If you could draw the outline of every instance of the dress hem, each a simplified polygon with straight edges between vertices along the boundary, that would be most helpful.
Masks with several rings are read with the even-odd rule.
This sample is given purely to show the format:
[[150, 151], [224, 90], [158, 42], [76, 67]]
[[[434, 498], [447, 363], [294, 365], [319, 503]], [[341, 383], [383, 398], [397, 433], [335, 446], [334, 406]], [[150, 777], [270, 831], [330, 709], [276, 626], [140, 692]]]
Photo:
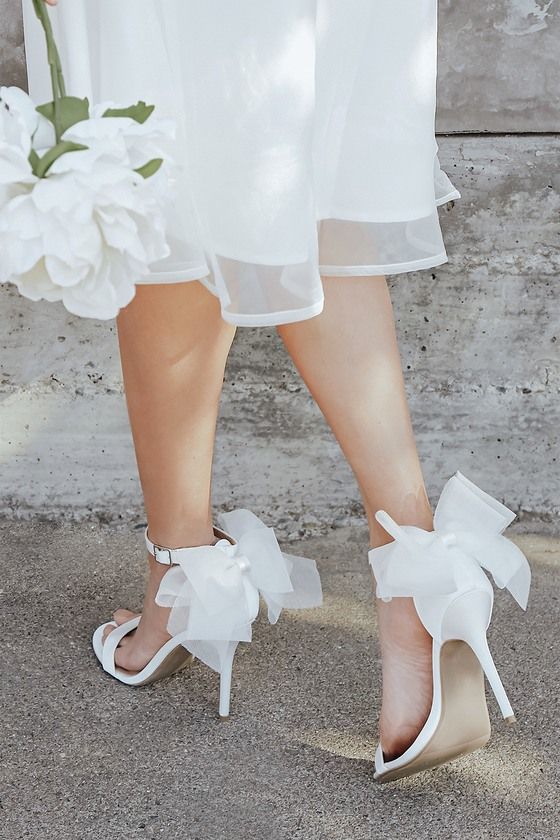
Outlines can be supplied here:
[[238, 326], [269, 327], [306, 320], [321, 313], [324, 307], [324, 295], [320, 300], [309, 306], [302, 309], [281, 311], [264, 315], [248, 315], [228, 313], [227, 310], [222, 309], [221, 314], [223, 319], [230, 324]]
[[320, 266], [320, 275], [325, 276], [374, 276], [393, 275], [412, 272], [440, 265], [448, 261], [447, 252], [443, 252], [438, 255], [407, 263], [369, 266]]
[[[440, 265], [448, 261], [448, 254], [444, 251], [437, 255], [405, 263], [398, 263], [379, 265], [352, 265], [340, 266], [319, 264], [319, 274], [326, 277], [331, 276], [370, 276], [393, 275], [412, 272]], [[203, 282], [210, 274], [208, 267], [204, 266], [199, 269], [192, 269], [185, 272], [177, 270], [151, 273], [137, 280], [135, 284], [151, 284], [156, 285], [173, 284], [181, 282], [190, 282], [196, 280]], [[208, 283], [203, 283], [209, 290], [218, 295], [216, 288]]]
[[[230, 324], [241, 327], [268, 327], [297, 322], [305, 320], [320, 314], [324, 307], [324, 295], [320, 300], [309, 306], [302, 309], [281, 311], [264, 315], [246, 315], [239, 313], [234, 314], [222, 309], [221, 314], [223, 319]], [[448, 262], [447, 252], [443, 252], [435, 257], [431, 257], [424, 260], [415, 262], [415, 269], [404, 267], [409, 264], [378, 267], [367, 266], [351, 267], [320, 267], [320, 272], [323, 277], [336, 276], [375, 276], [394, 275], [411, 272], [416, 269], [435, 267]], [[217, 296], [217, 292], [211, 287], [206, 287]], [[334, 269], [330, 274], [327, 269]]]
[[436, 199], [436, 206], [438, 207], [449, 202], [453, 200], [461, 200], [461, 193], [457, 189], [453, 189], [452, 191], [448, 193], [444, 196]]
[[210, 270], [206, 264], [199, 267], [188, 269], [171, 269], [164, 271], [156, 271], [150, 272], [137, 280], [136, 283], [141, 284], [159, 284], [183, 282], [187, 282], [195, 280], [199, 280], [210, 275]]

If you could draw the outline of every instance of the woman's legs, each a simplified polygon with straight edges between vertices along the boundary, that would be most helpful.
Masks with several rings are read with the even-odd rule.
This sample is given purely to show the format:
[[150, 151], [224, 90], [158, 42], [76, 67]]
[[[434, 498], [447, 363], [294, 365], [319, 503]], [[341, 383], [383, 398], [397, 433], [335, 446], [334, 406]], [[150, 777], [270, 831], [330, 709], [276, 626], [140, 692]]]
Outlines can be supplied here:
[[[147, 518], [149, 535], [153, 542], [170, 547], [208, 544], [213, 542], [210, 502], [211, 474], [216, 423], [226, 361], [236, 330], [221, 318], [219, 301], [198, 280], [174, 284], [138, 285], [135, 297], [118, 315], [117, 326], [126, 399]], [[168, 638], [166, 627], [169, 610], [157, 606], [154, 601], [158, 586], [167, 569], [148, 555], [149, 569], [142, 619], [136, 631], [125, 638], [116, 652], [116, 665], [131, 671], [140, 670]], [[128, 620], [135, 613], [118, 609], [114, 616], [118, 624]]]
[[[381, 277], [328, 277], [324, 279], [325, 305], [322, 314], [304, 321], [280, 326], [278, 330], [291, 357], [332, 429], [358, 481], [368, 520], [372, 547], [389, 542], [390, 538], [373, 517], [377, 509], [384, 508], [399, 522], [431, 530], [433, 525], [431, 508], [426, 493], [407, 403], [390, 297], [385, 279]], [[383, 698], [380, 726], [383, 748], [388, 758], [398, 755], [415, 739], [431, 707], [431, 639], [418, 618], [411, 599], [398, 598], [389, 603], [379, 603], [379, 621], [383, 666]]]
[[[132, 302], [118, 316], [117, 323], [125, 390], [150, 535], [153, 540], [169, 547], [211, 543], [210, 485], [215, 429], [224, 370], [235, 329], [222, 320], [218, 300], [197, 282], [165, 285], [140, 285]], [[388, 536], [374, 519], [375, 510], [383, 506], [400, 522], [432, 528], [432, 516], [424, 486], [408, 410], [388, 290], [384, 278], [325, 278], [325, 308], [320, 315], [302, 322], [278, 327], [285, 345], [332, 428], [359, 482], [370, 527], [372, 547], [388, 541]], [[380, 724], [382, 741], [386, 755], [398, 754], [413, 740], [428, 713], [431, 701], [431, 640], [417, 618], [411, 599], [394, 599], [391, 603], [378, 605], [383, 659], [383, 705]], [[153, 602], [165, 567], [157, 565], [150, 556], [144, 609], [138, 629], [124, 639], [116, 655], [117, 666], [134, 672], [142, 668], [168, 637], [166, 630], [168, 611]], [[118, 624], [134, 614], [119, 609], [114, 616]]]

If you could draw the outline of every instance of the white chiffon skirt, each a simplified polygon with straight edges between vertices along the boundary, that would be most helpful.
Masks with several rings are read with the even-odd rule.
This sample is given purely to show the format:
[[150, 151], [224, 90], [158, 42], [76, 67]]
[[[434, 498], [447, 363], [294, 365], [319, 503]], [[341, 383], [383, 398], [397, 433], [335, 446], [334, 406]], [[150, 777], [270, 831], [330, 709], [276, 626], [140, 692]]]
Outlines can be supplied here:
[[[224, 319], [245, 326], [273, 325], [301, 320], [318, 314], [323, 306], [322, 276], [389, 275], [437, 266], [447, 261], [436, 207], [460, 196], [439, 165], [434, 128], [436, 92], [437, 0], [155, 0], [61, 0], [51, 13], [70, 94], [127, 104], [140, 99], [156, 104], [156, 114], [178, 119], [175, 155], [180, 166], [168, 200], [168, 239], [172, 252], [140, 282], [171, 283], [199, 278], [220, 300]], [[24, 0], [25, 42], [31, 95], [39, 102], [51, 98], [42, 34], [29, 0]]]

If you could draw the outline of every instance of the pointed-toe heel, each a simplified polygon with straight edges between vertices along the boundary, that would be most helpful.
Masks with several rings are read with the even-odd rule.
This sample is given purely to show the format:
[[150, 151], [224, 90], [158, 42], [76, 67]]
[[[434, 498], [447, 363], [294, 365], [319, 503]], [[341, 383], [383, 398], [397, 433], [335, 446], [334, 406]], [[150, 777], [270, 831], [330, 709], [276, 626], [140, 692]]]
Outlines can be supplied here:
[[484, 674], [488, 680], [506, 722], [515, 722], [515, 716], [488, 646], [487, 631], [492, 615], [494, 590], [484, 570], [489, 571], [498, 588], [507, 588], [523, 610], [527, 605], [531, 575], [526, 557], [516, 545], [501, 534], [516, 515], [457, 471], [444, 486], [434, 516], [434, 531], [428, 532], [413, 526], [400, 526], [384, 511], [377, 511], [376, 519], [393, 538], [393, 542], [370, 550], [369, 557], [377, 584], [377, 596], [387, 602], [393, 597], [412, 597], [419, 618], [432, 638], [433, 699], [429, 716], [414, 742], [400, 757], [386, 761], [381, 744], [377, 747], [374, 778], [381, 782], [388, 782], [443, 764], [484, 746], [490, 738], [490, 723], [485, 693]]

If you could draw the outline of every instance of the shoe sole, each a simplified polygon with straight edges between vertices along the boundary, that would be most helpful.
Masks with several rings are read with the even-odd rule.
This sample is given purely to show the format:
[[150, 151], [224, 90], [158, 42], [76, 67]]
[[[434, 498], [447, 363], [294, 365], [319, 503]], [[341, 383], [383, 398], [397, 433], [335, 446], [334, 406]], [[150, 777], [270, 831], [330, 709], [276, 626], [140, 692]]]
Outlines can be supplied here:
[[484, 746], [489, 740], [491, 731], [485, 692], [484, 673], [476, 656], [468, 644], [464, 641], [454, 640], [443, 643], [440, 654], [442, 705], [439, 723], [431, 739], [417, 756], [405, 765], [375, 776], [376, 782], [385, 783], [407, 777], [418, 772], [434, 768], [459, 758]]
[[[196, 661], [194, 656], [181, 645], [175, 645], [156, 668], [144, 679], [140, 681], [129, 682], [127, 678], [134, 678], [134, 673], [117, 668], [115, 678], [121, 683], [135, 687], [147, 685], [171, 676], [175, 673], [191, 665]], [[104, 630], [113, 624], [108, 622], [97, 628], [92, 637], [92, 645], [98, 661], [102, 664], [103, 643], [102, 639]]]
[[141, 686], [148, 685], [160, 680], [173, 676], [176, 673], [192, 665], [195, 661], [195, 657], [184, 649], [182, 646], [178, 646], [166, 657], [149, 677], [134, 685]]

